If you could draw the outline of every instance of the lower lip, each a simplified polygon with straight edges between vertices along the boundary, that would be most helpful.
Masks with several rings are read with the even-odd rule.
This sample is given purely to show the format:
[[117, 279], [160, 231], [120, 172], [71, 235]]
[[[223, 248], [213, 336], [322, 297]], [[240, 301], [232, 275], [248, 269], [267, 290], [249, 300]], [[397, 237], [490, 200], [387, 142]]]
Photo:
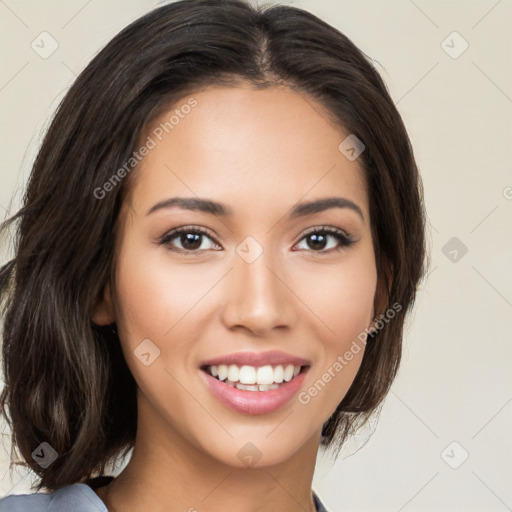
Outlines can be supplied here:
[[259, 415], [273, 412], [279, 409], [288, 403], [299, 390], [304, 380], [306, 372], [308, 368], [301, 371], [298, 375], [288, 382], [284, 382], [280, 384], [279, 388], [267, 391], [253, 391], [241, 390], [223, 383], [203, 370], [199, 370], [210, 389], [220, 402], [229, 408], [235, 411], [252, 415]]

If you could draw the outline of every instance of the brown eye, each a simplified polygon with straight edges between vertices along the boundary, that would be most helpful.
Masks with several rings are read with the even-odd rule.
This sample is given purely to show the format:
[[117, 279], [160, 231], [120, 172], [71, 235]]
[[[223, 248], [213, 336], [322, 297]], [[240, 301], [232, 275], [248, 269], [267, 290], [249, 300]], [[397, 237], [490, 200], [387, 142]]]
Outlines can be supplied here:
[[[355, 242], [342, 231], [337, 228], [326, 226], [320, 228], [315, 228], [305, 234], [301, 240], [305, 240], [307, 245], [306, 250], [310, 250], [313, 252], [330, 252], [340, 250], [350, 246]], [[329, 244], [329, 239], [335, 240], [336, 242], [326, 249]]]
[[160, 241], [160, 245], [166, 245], [169, 250], [179, 252], [200, 252], [214, 248], [204, 244], [206, 238], [207, 239], [214, 244], [212, 246], [219, 247], [209, 234], [208, 232], [201, 228], [188, 226], [178, 228], [174, 229], [164, 235]]

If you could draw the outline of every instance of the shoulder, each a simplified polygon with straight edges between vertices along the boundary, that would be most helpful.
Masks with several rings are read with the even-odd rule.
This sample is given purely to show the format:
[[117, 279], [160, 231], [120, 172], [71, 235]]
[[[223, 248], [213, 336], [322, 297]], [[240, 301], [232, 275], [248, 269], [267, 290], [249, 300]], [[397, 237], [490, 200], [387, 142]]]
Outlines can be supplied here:
[[104, 504], [92, 489], [86, 484], [80, 483], [66, 486], [52, 493], [42, 493], [38, 492], [33, 494], [13, 495], [0, 499], [0, 512], [109, 512]]
[[[324, 506], [317, 494], [313, 491], [313, 498], [315, 507], [317, 512], [327, 512], [327, 510]], [[0, 512], [2, 512], [1, 510], [0, 508]]]

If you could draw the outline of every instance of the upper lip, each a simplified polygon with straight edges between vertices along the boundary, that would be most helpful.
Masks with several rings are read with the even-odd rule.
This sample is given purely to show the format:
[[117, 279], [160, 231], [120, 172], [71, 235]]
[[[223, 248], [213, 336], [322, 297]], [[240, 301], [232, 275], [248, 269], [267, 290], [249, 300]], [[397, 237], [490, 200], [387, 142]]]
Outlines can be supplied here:
[[257, 367], [267, 365], [279, 365], [310, 366], [310, 361], [281, 351], [273, 350], [274, 351], [258, 352], [253, 352], [247, 351], [234, 353], [217, 357], [203, 362], [201, 366], [217, 366], [222, 364], [227, 365], [233, 364], [238, 366], [245, 365], [253, 366]]

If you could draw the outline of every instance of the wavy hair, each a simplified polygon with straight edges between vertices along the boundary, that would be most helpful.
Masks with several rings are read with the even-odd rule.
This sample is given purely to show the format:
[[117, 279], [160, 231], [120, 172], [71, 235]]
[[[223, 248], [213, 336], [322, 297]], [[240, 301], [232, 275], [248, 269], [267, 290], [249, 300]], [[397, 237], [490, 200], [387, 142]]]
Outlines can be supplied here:
[[[299, 8], [281, 5], [253, 6], [242, 0], [182, 0], [156, 8], [127, 26], [108, 43], [82, 71], [57, 108], [31, 170], [21, 208], [1, 225], [2, 238], [14, 226], [14, 257], [0, 268], [0, 293], [4, 386], [0, 399], [1, 410], [12, 430], [12, 452], [19, 451], [21, 464], [28, 466], [40, 477], [39, 488], [53, 490], [104, 473], [108, 463], [124, 455], [134, 446], [137, 421], [136, 384], [125, 362], [116, 329], [92, 323], [92, 313], [107, 282], [111, 282], [116, 255], [116, 219], [137, 169], [99, 200], [95, 192], [133, 155], [147, 127], [180, 98], [209, 85], [235, 86], [242, 81], [261, 89], [281, 84], [308, 95], [324, 106], [337, 126], [357, 136], [366, 147], [359, 158], [367, 185], [380, 295], [384, 297], [378, 314], [395, 304], [402, 306], [393, 319], [369, 338], [360, 369], [346, 395], [322, 429], [321, 446], [339, 446], [378, 409], [396, 375], [400, 363], [404, 320], [414, 301], [418, 284], [425, 272], [425, 217], [421, 182], [406, 129], [384, 83], [372, 63], [345, 35], [319, 18]], [[48, 467], [42, 468], [31, 454], [44, 441], [59, 455]]]

